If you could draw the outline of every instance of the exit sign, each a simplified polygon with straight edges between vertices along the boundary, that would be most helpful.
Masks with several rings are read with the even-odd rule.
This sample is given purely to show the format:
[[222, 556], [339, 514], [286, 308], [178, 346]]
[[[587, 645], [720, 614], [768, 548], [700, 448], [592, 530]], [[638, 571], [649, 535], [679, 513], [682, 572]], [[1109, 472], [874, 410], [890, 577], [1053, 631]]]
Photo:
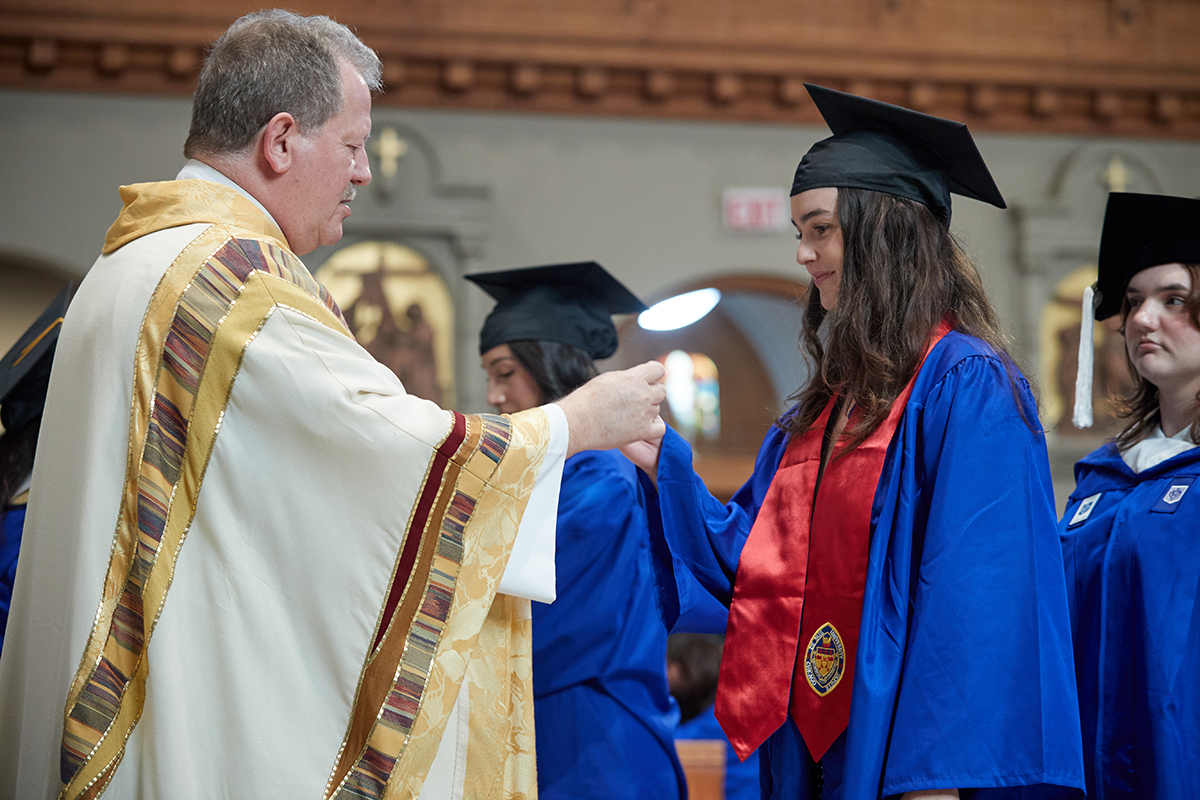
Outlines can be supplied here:
[[730, 188], [724, 190], [722, 196], [722, 212], [723, 226], [726, 231], [740, 233], [776, 233], [790, 230], [790, 200], [785, 190], [773, 188]]

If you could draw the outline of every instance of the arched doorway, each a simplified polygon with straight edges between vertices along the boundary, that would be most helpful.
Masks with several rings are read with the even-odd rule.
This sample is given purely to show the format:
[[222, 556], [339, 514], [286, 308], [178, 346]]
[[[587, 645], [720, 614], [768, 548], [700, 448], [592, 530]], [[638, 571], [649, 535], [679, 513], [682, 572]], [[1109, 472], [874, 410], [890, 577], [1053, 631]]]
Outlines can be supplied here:
[[721, 299], [709, 314], [691, 325], [672, 331], [644, 331], [632, 317], [619, 326], [621, 344], [616, 355], [604, 365], [608, 368], [622, 368], [653, 359], [687, 360], [693, 367], [695, 413], [691, 417], [672, 410], [670, 401], [663, 406], [663, 418], [692, 442], [697, 470], [715, 496], [728, 498], [751, 474], [755, 455], [767, 431], [788, 405], [788, 397], [802, 384], [808, 371], [798, 343], [802, 309], [808, 286], [796, 280], [767, 275], [738, 275], [691, 282], [646, 299], [650, 303], [692, 290], [711, 287], [721, 291]]

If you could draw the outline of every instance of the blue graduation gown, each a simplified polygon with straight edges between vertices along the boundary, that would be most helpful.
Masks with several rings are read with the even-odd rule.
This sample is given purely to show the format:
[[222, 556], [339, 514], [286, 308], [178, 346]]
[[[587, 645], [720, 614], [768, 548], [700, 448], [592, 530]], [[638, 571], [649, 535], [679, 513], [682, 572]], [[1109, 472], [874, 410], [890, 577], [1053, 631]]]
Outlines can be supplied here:
[[1125, 798], [1194, 799], [1200, 789], [1200, 705], [1195, 682], [1200, 676], [1194, 660], [1200, 657], [1200, 619], [1195, 612], [1200, 560], [1200, 448], [1189, 450], [1142, 472], [1134, 474], [1111, 442], [1076, 464], [1076, 485], [1059, 526], [1070, 593], [1088, 796], [1108, 800]]
[[543, 800], [559, 798], [643, 798], [654, 800], [686, 797], [685, 779], [672, 742], [679, 711], [669, 692], [666, 677], [666, 629], [653, 570], [645, 512], [639, 504], [635, 466], [616, 452], [587, 451], [566, 460], [561, 484], [556, 541], [557, 600], [551, 605], [533, 603], [533, 676], [539, 795]]
[[[1044, 437], [1038, 428], [1035, 403], [1023, 378], [1015, 394], [1002, 361], [985, 343], [952, 331], [933, 348], [918, 376], [886, 458], [873, 503], [869, 560], [849, 725], [822, 760], [825, 799], [866, 800], [920, 789], [957, 788], [964, 798], [1078, 796], [1083, 777], [1066, 593]], [[680, 437], [669, 430], [660, 456], [657, 490], [645, 485], [650, 522], [667, 541], [673, 570], [691, 572], [717, 599], [730, 603], [739, 556], [786, 445], [785, 435], [772, 429], [758, 455], [753, 475], [726, 506], [713, 499], [692, 471], [690, 450]], [[764, 798], [809, 798], [811, 759], [790, 718], [760, 748]]]
[[27, 506], [23, 505], [0, 507], [0, 653], [2, 653], [4, 634], [11, 604], [15, 575]]
[[[1200, 751], [1200, 587], [1195, 595], [1189, 630], [1183, 651], [1183, 662], [1176, 680], [1177, 693], [1176, 713], [1175, 717], [1181, 734], [1183, 752], [1192, 754], [1193, 760]], [[1191, 770], [1180, 776], [1181, 786], [1189, 797], [1200, 797], [1200, 773], [1193, 762]]]

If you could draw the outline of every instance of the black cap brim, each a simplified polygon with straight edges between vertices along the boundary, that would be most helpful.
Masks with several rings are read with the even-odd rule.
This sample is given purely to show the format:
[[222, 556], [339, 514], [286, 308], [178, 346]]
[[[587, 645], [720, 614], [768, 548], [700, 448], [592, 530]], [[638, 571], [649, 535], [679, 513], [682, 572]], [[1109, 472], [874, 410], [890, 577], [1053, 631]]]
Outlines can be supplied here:
[[11, 430], [23, 425], [40, 415], [45, 402], [50, 369], [61, 325], [73, 292], [73, 284], [68, 284], [0, 360], [0, 410], [5, 428]]

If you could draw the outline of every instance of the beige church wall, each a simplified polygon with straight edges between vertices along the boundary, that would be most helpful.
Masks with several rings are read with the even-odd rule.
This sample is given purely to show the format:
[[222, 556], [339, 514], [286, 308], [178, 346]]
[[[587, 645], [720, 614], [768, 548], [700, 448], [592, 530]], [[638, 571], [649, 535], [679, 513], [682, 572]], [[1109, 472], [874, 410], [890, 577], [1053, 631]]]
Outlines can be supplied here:
[[[490, 187], [492, 205], [481, 268], [490, 269], [581, 258], [599, 259], [638, 293], [649, 295], [700, 276], [744, 272], [798, 274], [790, 234], [752, 235], [725, 233], [720, 226], [720, 192], [727, 187], [787, 186], [800, 155], [825, 132], [813, 126], [735, 123], [709, 123], [381, 108], [376, 110], [376, 131], [393, 120], [420, 130], [437, 150], [446, 182]], [[106, 229], [119, 210], [118, 184], [170, 178], [182, 163], [181, 147], [188, 123], [188, 104], [180, 99], [0, 90], [0, 251], [30, 255], [82, 274], [95, 258]], [[1168, 192], [1200, 195], [1200, 142], [982, 133], [976, 139], [1010, 205], [1044, 197], [1056, 168], [1074, 151], [1098, 140], [1135, 152], [1159, 168]], [[1019, 300], [1009, 281], [1015, 267], [1013, 215], [970, 200], [956, 200], [953, 227], [982, 268], [1001, 314], [1011, 318]]]
[[[721, 193], [731, 187], [787, 187], [798, 159], [825, 131], [817, 126], [734, 122], [697, 122], [628, 118], [379, 107], [375, 111], [375, 134], [390, 125], [415, 132], [426, 142], [443, 184], [472, 187], [488, 211], [477, 223], [478, 237], [458, 266], [465, 272], [590, 258], [601, 262], [642, 297], [655, 300], [682, 284], [734, 274], [759, 273], [800, 279], [802, 271], [795, 263], [795, 242], [787, 232], [764, 235], [730, 234], [721, 227]], [[35, 259], [81, 275], [96, 257], [106, 229], [120, 209], [117, 185], [172, 177], [181, 164], [189, 111], [186, 99], [0, 90], [0, 254]], [[981, 270], [1007, 329], [1025, 349], [1038, 338], [1029, 328], [1038, 311], [1022, 276], [1023, 229], [1016, 208], [1038, 208], [1050, 201], [1056, 178], [1075, 154], [1112, 150], [1126, 155], [1156, 176], [1158, 192], [1200, 196], [1200, 141], [983, 133], [976, 140], [1011, 208], [1005, 212], [965, 198], [955, 200], [953, 227]], [[484, 410], [485, 396], [474, 334], [492, 302], [452, 273], [445, 276], [458, 311], [457, 404], [465, 410]], [[368, 190], [355, 202], [359, 212], [347, 222], [347, 237], [374, 234], [388, 207]], [[1104, 187], [1097, 182], [1086, 205], [1076, 210], [1075, 231], [1083, 230], [1082, 259], [1092, 230], [1099, 232]], [[1022, 352], [1024, 364], [1037, 379], [1036, 353]], [[330, 252], [316, 252], [305, 260], [315, 269]]]

